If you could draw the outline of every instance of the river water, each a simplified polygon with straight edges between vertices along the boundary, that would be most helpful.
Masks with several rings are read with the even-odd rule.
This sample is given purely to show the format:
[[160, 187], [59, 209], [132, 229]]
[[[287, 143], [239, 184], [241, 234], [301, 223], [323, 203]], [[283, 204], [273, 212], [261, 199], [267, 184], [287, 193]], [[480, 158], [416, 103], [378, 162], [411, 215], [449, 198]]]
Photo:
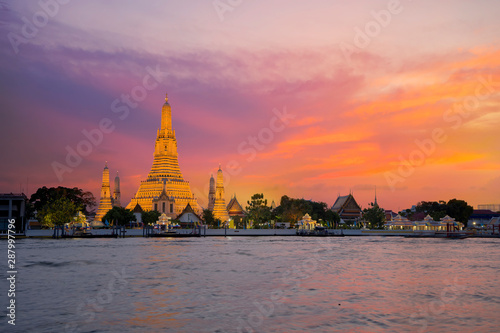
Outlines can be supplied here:
[[[353, 237], [331, 238], [283, 237], [208, 237], [184, 239], [81, 239], [59, 240], [33, 239], [17, 240], [16, 247], [16, 326], [8, 325], [6, 315], [0, 323], [0, 331], [29, 332], [407, 332], [500, 332], [500, 239], [410, 239], [398, 237]], [[6, 263], [7, 241], [0, 242], [5, 258], [2, 263], [0, 304], [5, 315], [7, 303]]]

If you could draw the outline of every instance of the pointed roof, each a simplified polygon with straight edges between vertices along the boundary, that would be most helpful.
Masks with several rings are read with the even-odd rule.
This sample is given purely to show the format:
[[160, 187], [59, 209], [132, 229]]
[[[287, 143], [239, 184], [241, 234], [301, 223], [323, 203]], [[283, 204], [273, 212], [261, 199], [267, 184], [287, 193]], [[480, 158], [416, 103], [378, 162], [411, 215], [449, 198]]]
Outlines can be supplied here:
[[177, 219], [179, 219], [182, 215], [190, 213], [194, 215], [201, 221], [203, 220], [199, 215], [195, 213], [189, 202], [184, 209], [176, 218]]
[[230, 201], [227, 206], [227, 210], [230, 216], [231, 215], [242, 215], [246, 214], [246, 212], [238, 201], [235, 194]]
[[358, 214], [358, 211], [361, 212], [361, 208], [357, 203], [352, 194], [348, 194], [350, 195], [343, 196], [339, 196], [336, 200], [334, 204], [331, 209], [332, 210], [340, 214], [344, 213], [344, 211], [349, 211], [349, 214]]
[[175, 201], [174, 198], [170, 198], [167, 193], [166, 190], [166, 180], [164, 180], [163, 183], [163, 189], [159, 196], [152, 201], [156, 201], [165, 200]]
[[442, 221], [446, 223], [446, 222], [451, 223], [449, 222], [454, 222], [455, 220], [455, 219], [447, 215], [446, 216], [440, 219]]
[[350, 193], [349, 195], [343, 196], [338, 196], [334, 204], [331, 209], [333, 210], [337, 210], [342, 208], [348, 201], [349, 198], [353, 196]]
[[184, 209], [181, 213], [181, 215], [185, 213], [195, 213], [190, 204], [188, 203]]
[[137, 203], [132, 212], [135, 213], [142, 213], [143, 211], [142, 207], [138, 204], [140, 203]]

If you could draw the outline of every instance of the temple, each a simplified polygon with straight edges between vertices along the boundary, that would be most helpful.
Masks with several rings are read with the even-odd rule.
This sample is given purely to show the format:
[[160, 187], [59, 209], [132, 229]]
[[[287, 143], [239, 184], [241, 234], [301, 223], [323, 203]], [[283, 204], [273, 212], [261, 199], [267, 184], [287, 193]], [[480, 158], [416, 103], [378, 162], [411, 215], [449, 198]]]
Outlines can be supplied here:
[[238, 201], [235, 194], [231, 199], [227, 206], [227, 210], [230, 217], [233, 218], [237, 216], [241, 217], [241, 218], [245, 216], [246, 212]]
[[121, 199], [120, 184], [120, 180], [118, 172], [118, 170], [115, 178], [114, 181], [114, 186], [113, 203], [113, 207], [121, 207]]
[[111, 196], [109, 178], [109, 170], [106, 162], [103, 172], [102, 180], [101, 193], [100, 200], [97, 212], [95, 216], [94, 221], [102, 221], [103, 216], [110, 210], [112, 209], [113, 204], [113, 200]]
[[346, 222], [353, 222], [358, 220], [362, 217], [362, 212], [361, 208], [357, 203], [352, 194], [344, 196], [338, 196], [334, 204], [331, 209], [333, 211], [339, 214], [340, 218]]
[[[223, 174], [219, 164], [219, 169], [217, 173], [217, 178], [215, 192], [215, 199], [213, 205], [213, 215], [215, 219], [219, 219], [222, 223], [229, 220], [229, 216], [228, 212], [226, 208], [224, 191], [224, 187]], [[209, 199], [210, 201], [210, 196]]]
[[208, 210], [213, 211], [214, 207], [215, 199], [215, 194], [216, 190], [215, 187], [215, 182], [212, 173], [210, 180], [209, 190], [208, 203]]
[[200, 210], [196, 199], [191, 191], [189, 182], [183, 179], [178, 162], [177, 143], [175, 135], [175, 131], [172, 127], [172, 116], [171, 107], [166, 96], [162, 109], [161, 118], [161, 126], [157, 133], [154, 155], [153, 164], [147, 178], [140, 183], [139, 189], [126, 208], [134, 209], [138, 203], [145, 212], [154, 209], [153, 200], [158, 204], [159, 200], [163, 209], [163, 202], [168, 203], [165, 210], [167, 215], [176, 216], [182, 213], [185, 207], [189, 204], [195, 212], [199, 212]]

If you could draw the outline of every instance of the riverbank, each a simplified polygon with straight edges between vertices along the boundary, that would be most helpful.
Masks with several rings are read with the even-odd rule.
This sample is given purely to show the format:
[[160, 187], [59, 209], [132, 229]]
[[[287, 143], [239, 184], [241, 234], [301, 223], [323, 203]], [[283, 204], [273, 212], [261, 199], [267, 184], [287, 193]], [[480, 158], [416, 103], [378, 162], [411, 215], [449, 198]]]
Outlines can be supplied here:
[[[253, 236], [257, 237], [268, 236], [297, 236], [297, 231], [294, 229], [207, 229], [201, 231], [201, 237], [246, 237]], [[351, 229], [329, 229], [327, 235], [308, 235], [314, 237], [329, 237], [350, 236], [379, 236], [390, 237], [392, 236], [409, 237], [419, 236], [412, 231], [406, 230], [373, 230]], [[117, 236], [113, 233], [114, 229], [92, 229], [89, 235], [66, 236], [66, 238], [93, 238], [118, 237], [122, 238], [139, 237], [144, 237], [144, 229], [125, 229], [125, 234]], [[25, 234], [20, 234], [16, 235], [16, 239], [25, 238], [53, 238], [54, 230], [27, 230]], [[483, 234], [470, 234], [470, 237], [487, 238], [500, 238], [498, 234], [493, 235]], [[187, 236], [193, 233], [193, 229], [181, 229], [176, 231], [178, 235]], [[424, 237], [443, 237], [437, 235], [429, 234]], [[0, 235], [0, 238], [7, 238], [7, 235]]]

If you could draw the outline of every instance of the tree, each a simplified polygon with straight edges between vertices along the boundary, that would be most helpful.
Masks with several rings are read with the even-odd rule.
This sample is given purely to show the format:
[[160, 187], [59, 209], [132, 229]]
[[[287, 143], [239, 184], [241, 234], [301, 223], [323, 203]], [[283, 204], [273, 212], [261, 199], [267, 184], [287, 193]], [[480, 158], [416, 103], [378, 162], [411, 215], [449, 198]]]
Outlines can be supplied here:
[[145, 225], [156, 224], [156, 223], [161, 215], [160, 212], [153, 210], [145, 212], [147, 211], [142, 212], [141, 217], [142, 217], [142, 221], [144, 224]]
[[465, 201], [456, 199], [452, 199], [447, 202], [441, 200], [438, 202], [426, 201], [422, 201], [417, 204], [416, 209], [417, 212], [423, 212], [430, 215], [435, 221], [439, 221], [439, 220], [447, 215], [454, 218], [458, 221], [463, 223], [466, 225], [469, 218], [473, 211], [473, 207], [468, 205]]
[[[29, 201], [33, 206], [34, 209], [40, 214], [44, 207], [52, 202], [62, 198], [64, 198], [72, 202], [83, 211], [85, 215], [89, 215], [89, 209], [97, 204], [92, 192], [86, 192], [76, 187], [72, 188], [61, 187], [53, 188], [55, 187], [48, 188], [44, 186], [44, 187], [38, 189], [31, 197]], [[39, 218], [43, 219], [43, 216], [38, 215]]]
[[311, 200], [299, 199], [294, 199], [285, 195], [281, 197], [280, 205], [273, 212], [273, 214], [276, 218], [277, 221], [294, 223], [301, 219], [306, 213], [310, 215], [313, 220], [322, 221], [326, 226], [333, 227], [340, 222], [340, 218], [338, 214], [329, 209], [326, 203], [322, 202], [316, 202]]
[[52, 201], [44, 206], [39, 213], [40, 216], [42, 216], [41, 222], [42, 226], [51, 228], [55, 226], [61, 226], [72, 221], [73, 218], [79, 209], [75, 203], [66, 198], [62, 197]]
[[448, 201], [447, 206], [447, 215], [454, 218], [458, 221], [464, 223], [465, 227], [466, 226], [471, 214], [473, 213], [473, 207], [467, 204], [468, 203], [462, 200], [452, 199]]
[[252, 196], [250, 201], [247, 201], [248, 205], [246, 208], [248, 215], [249, 220], [253, 221], [254, 225], [253, 224], [254, 228], [261, 228], [263, 224], [269, 220], [271, 216], [271, 209], [267, 205], [267, 199], [264, 199], [264, 195], [261, 193], [257, 193]]
[[115, 206], [110, 210], [103, 216], [102, 221], [105, 221], [112, 222], [113, 225], [117, 225], [124, 226], [128, 225], [130, 221], [136, 221], [136, 217], [135, 216], [132, 212], [131, 210], [121, 207], [117, 207]]
[[336, 226], [340, 223], [340, 217], [338, 213], [331, 210], [332, 209], [327, 209], [325, 212], [323, 219], [323, 220], [327, 222], [327, 224], [330, 228], [334, 228]]
[[368, 223], [370, 228], [373, 229], [382, 229], [385, 221], [385, 211], [376, 204], [370, 203], [371, 208], [365, 208], [363, 211], [363, 217]]
[[217, 227], [214, 216], [212, 211], [208, 209], [203, 209], [202, 217], [206, 224], [212, 227]]

